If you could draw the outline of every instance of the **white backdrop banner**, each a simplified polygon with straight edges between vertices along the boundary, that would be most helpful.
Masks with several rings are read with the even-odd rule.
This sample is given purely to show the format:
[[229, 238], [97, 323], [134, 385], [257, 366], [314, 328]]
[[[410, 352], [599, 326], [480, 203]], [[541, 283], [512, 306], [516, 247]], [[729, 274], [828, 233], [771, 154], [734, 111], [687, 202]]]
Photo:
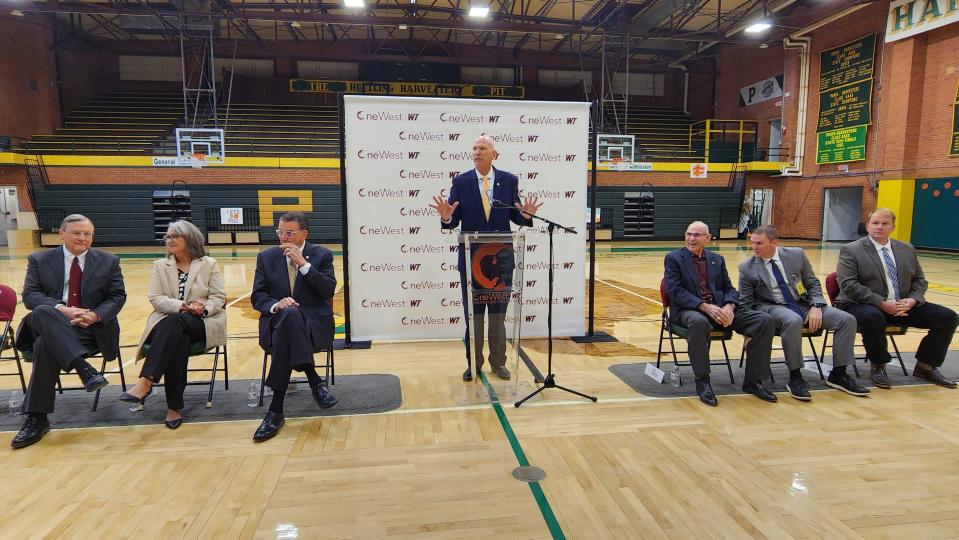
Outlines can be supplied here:
[[[589, 103], [355, 96], [345, 96], [346, 183], [348, 220], [351, 333], [355, 340], [462, 338], [465, 327], [457, 262], [456, 231], [441, 231], [439, 215], [430, 206], [434, 195], [448, 196], [453, 176], [474, 168], [470, 153], [476, 137], [485, 134], [494, 140], [499, 154], [493, 166], [518, 176], [520, 195], [536, 193], [543, 205], [537, 214], [576, 229], [577, 235], [555, 232], [553, 333], [559, 337], [585, 334], [585, 223]], [[533, 227], [513, 228], [527, 231], [524, 276], [523, 336], [545, 336], [548, 298], [548, 236], [539, 222]]]

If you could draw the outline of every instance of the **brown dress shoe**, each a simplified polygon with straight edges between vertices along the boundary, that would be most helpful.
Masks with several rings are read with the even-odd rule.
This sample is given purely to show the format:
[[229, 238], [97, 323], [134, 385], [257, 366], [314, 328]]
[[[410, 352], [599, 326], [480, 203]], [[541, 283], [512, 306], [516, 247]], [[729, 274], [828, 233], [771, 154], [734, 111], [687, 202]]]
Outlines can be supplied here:
[[876, 387], [883, 389], [891, 389], [892, 387], [884, 366], [883, 364], [871, 364], [870, 379]]
[[957, 383], [943, 376], [941, 372], [937, 368], [927, 369], [922, 368], [917, 365], [913, 372], [913, 376], [923, 379], [933, 384], [947, 388], [954, 389], [957, 387]]

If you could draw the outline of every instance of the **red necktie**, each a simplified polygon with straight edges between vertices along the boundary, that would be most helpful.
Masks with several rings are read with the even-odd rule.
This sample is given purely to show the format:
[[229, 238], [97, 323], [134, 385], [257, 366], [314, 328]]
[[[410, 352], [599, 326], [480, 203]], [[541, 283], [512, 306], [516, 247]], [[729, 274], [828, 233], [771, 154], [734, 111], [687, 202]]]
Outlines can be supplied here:
[[67, 307], [81, 307], [80, 302], [81, 292], [82, 270], [81, 270], [78, 257], [74, 257], [70, 270], [68, 289]]

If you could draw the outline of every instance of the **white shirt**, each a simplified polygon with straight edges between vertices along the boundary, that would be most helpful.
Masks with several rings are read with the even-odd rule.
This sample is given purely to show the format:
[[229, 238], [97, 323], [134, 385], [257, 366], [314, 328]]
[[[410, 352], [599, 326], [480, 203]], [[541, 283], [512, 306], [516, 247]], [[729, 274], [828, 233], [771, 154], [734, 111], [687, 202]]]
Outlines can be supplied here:
[[72, 254], [65, 246], [61, 246], [64, 254], [64, 279], [63, 290], [61, 299], [62, 305], [66, 305], [68, 301], [69, 287], [70, 270], [72, 266], [74, 258], [79, 258], [79, 265], [82, 272], [85, 268], [85, 258], [88, 252], [88, 250], [78, 255]]
[[[307, 262], [302, 266], [298, 270], [300, 274], [305, 276], [308, 272], [311, 267], [311, 262]], [[305, 246], [305, 242], [297, 247], [301, 255]], [[270, 311], [272, 313], [276, 313], [276, 307], [278, 303], [276, 303], [271, 306]], [[285, 257], [286, 262], [288, 266], [291, 264], [290, 257]]]
[[869, 238], [876, 250], [883, 268], [888, 292], [887, 296], [887, 300], [891, 301], [895, 301], [895, 291], [890, 276], [890, 271], [884, 258], [882, 252], [882, 248], [888, 248], [889, 255], [895, 262], [895, 258], [892, 250], [891, 241], [884, 245], [880, 244], [870, 236]]
[[[776, 264], [784, 280], [789, 284], [790, 280], [786, 273], [780, 257], [777, 247], [772, 258], [767, 259], [763, 259], [766, 270], [770, 277], [771, 292], [773, 297], [772, 299], [778, 304], [785, 304], [785, 299], [782, 293], [775, 276], [772, 271], [771, 264]], [[790, 291], [793, 295], [795, 300], [795, 294], [791, 291]]]

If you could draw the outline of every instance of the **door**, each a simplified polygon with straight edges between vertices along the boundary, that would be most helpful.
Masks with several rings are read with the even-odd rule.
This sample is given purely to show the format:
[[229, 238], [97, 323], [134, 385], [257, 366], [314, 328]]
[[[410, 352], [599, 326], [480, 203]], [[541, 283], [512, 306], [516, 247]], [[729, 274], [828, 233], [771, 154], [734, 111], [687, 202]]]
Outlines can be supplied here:
[[769, 142], [768, 157], [767, 161], [781, 161], [782, 157], [782, 152], [781, 148], [782, 144], [782, 122], [780, 118], [769, 120]]
[[14, 186], [0, 186], [0, 190], [2, 190], [2, 195], [0, 195], [0, 245], [7, 246], [8, 244], [6, 231], [17, 229], [16, 217], [19, 210], [17, 195], [17, 188]]
[[741, 234], [752, 230], [761, 225], [768, 225], [772, 224], [771, 219], [773, 190], [769, 188], [755, 188], [748, 190], [743, 209], [740, 219], [739, 230]]
[[824, 199], [822, 229], [821, 240], [826, 241], [843, 241], [847, 242], [858, 238], [858, 231], [862, 209], [862, 187], [853, 187], [851, 188], [832, 188], [824, 190]]

